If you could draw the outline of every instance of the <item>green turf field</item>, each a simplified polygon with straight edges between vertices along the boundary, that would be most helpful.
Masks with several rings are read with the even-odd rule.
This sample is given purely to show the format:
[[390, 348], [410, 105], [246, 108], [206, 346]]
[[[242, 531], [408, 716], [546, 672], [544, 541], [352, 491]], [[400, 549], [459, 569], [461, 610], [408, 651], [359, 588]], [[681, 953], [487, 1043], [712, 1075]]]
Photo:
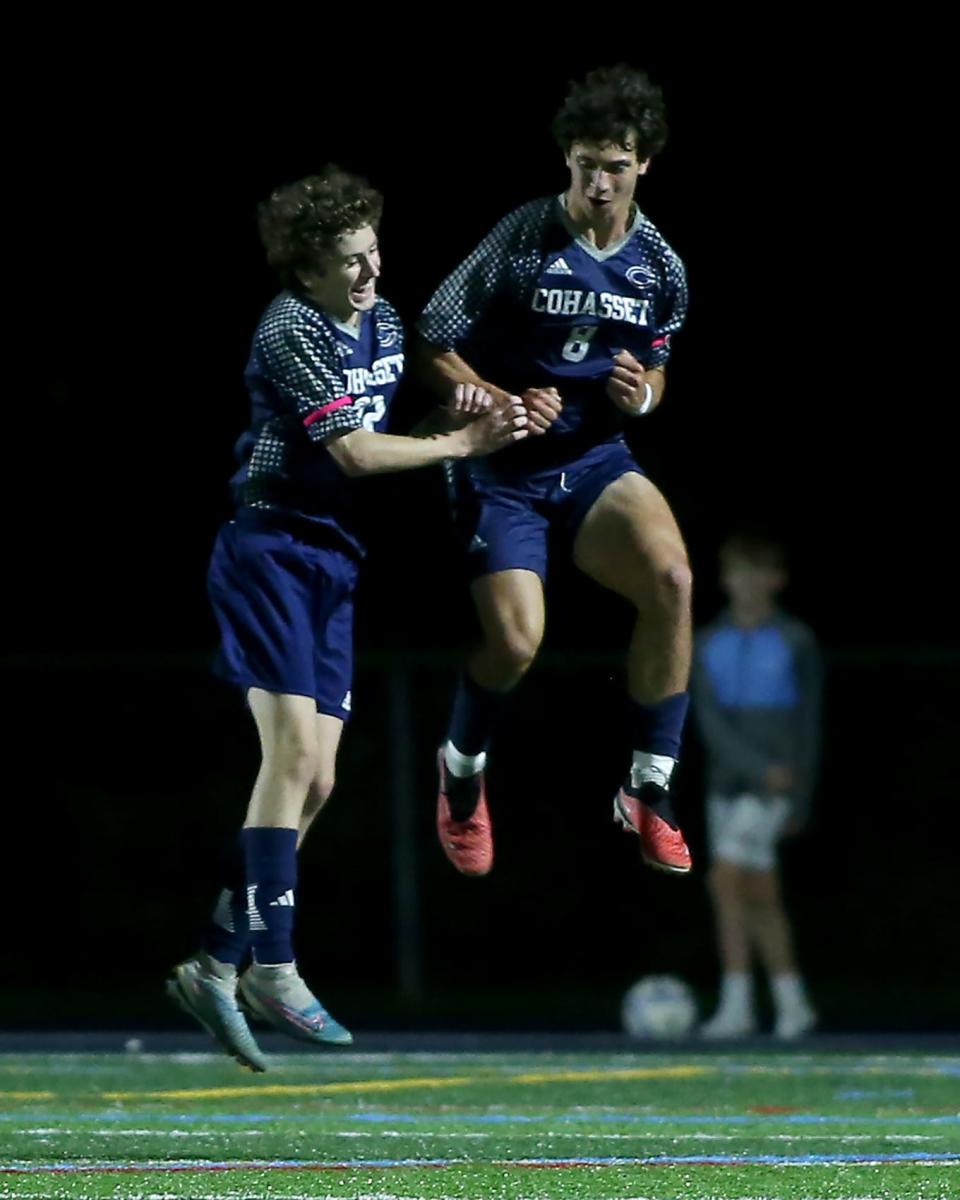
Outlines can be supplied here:
[[216, 1055], [32, 1055], [0, 1057], [0, 1197], [220, 1198], [327, 1197], [380, 1200], [456, 1197], [501, 1200], [580, 1197], [595, 1200], [712, 1198], [950, 1200], [960, 1199], [960, 1058], [943, 1055], [770, 1054], [731, 1055], [300, 1054], [273, 1058], [269, 1074], [253, 1077]]

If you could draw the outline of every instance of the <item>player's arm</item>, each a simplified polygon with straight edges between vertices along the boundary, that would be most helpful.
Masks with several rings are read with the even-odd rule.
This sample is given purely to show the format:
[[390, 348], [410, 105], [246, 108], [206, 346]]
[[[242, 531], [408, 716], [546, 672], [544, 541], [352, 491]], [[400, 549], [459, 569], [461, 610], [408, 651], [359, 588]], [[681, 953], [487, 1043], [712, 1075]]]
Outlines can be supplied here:
[[607, 383], [607, 395], [619, 410], [632, 417], [645, 415], [655, 410], [662, 401], [666, 384], [665, 368], [670, 355], [671, 338], [685, 323], [688, 301], [686, 275], [681, 261], [671, 250], [664, 259], [664, 283], [657, 301], [656, 318], [651, 345], [642, 364], [628, 350], [622, 350], [615, 356]]
[[359, 476], [406, 470], [437, 464], [445, 459], [489, 454], [527, 436], [527, 419], [520, 401], [505, 404], [490, 402], [480, 419], [461, 429], [433, 433], [424, 437], [390, 435], [363, 428], [364, 407], [350, 394], [343, 394], [335, 350], [302, 325], [293, 322], [266, 342], [264, 349], [271, 381], [301, 424], [311, 442], [322, 444], [346, 476]]
[[[528, 427], [530, 434], [544, 433], [557, 417], [563, 406], [559, 394], [554, 388], [529, 388], [520, 396], [514, 396], [491, 381], [481, 379], [475, 370], [454, 350], [445, 350], [418, 336], [415, 340], [414, 369], [425, 387], [440, 399], [450, 424], [456, 426], [472, 420], [484, 410], [482, 397], [484, 393], [501, 405], [517, 402], [521, 403], [529, 419]], [[451, 394], [459, 389], [463, 398], [450, 403]]]
[[633, 417], [645, 415], [655, 410], [662, 401], [666, 382], [665, 367], [659, 366], [647, 368], [627, 350], [622, 350], [614, 357], [614, 366], [607, 382], [607, 395], [618, 409], [626, 415]]
[[[529, 205], [507, 215], [496, 226], [438, 287], [426, 306], [417, 325], [419, 335], [413, 357], [414, 367], [425, 385], [445, 403], [453, 385], [473, 382], [501, 402], [509, 394], [494, 381], [482, 379], [458, 353], [479, 323], [489, 320], [498, 306], [515, 307], [524, 284], [515, 271], [515, 254], [535, 243], [539, 233]], [[533, 434], [543, 433], [560, 413], [561, 399], [554, 389], [530, 388], [521, 397], [529, 417], [529, 431]], [[453, 419], [464, 421], [476, 416], [476, 411], [466, 409]]]
[[523, 439], [528, 434], [526, 413], [518, 400], [504, 403], [489, 402], [478, 418], [461, 427], [443, 432], [425, 432], [419, 436], [392, 435], [359, 428], [348, 431], [337, 431], [324, 438], [325, 447], [345, 475], [353, 477], [394, 472], [434, 465], [445, 460], [487, 455]]

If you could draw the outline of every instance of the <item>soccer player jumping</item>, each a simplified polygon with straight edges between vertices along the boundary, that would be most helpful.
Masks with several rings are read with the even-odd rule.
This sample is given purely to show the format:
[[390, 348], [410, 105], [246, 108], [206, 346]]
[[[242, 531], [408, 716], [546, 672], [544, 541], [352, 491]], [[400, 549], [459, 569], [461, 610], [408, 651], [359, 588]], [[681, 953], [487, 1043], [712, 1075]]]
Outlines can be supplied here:
[[484, 875], [493, 865], [493, 844], [483, 776], [490, 733], [511, 692], [530, 666], [542, 641], [548, 531], [560, 533], [580, 570], [624, 598], [637, 610], [627, 663], [633, 734], [632, 769], [613, 802], [616, 821], [639, 835], [644, 861], [669, 872], [688, 873], [692, 861], [672, 808], [669, 790], [686, 714], [691, 648], [691, 574], [682, 538], [667, 502], [631, 456], [622, 436], [627, 423], [653, 412], [663, 398], [671, 337], [683, 324], [687, 300], [685, 273], [679, 258], [634, 202], [634, 188], [666, 141], [667, 129], [661, 92], [642, 71], [620, 66], [597, 69], [571, 89], [552, 126], [571, 177], [563, 195], [533, 201], [508, 214], [438, 288], [418, 322], [422, 375], [437, 394], [448, 398], [454, 387], [473, 383], [498, 399], [522, 398], [535, 436], [484, 463], [452, 464], [449, 473], [456, 515], [464, 540], [483, 640], [460, 677], [439, 765], [438, 833], [446, 855], [466, 875]]
[[[486, 410], [479, 420], [447, 433], [404, 437], [386, 432], [390, 405], [404, 366], [403, 328], [393, 307], [376, 293], [381, 260], [376, 233], [383, 200], [363, 180], [330, 166], [324, 172], [279, 189], [260, 207], [260, 237], [284, 288], [268, 307], [257, 328], [245, 377], [252, 404], [250, 425], [237, 444], [236, 515], [218, 533], [208, 573], [209, 592], [222, 637], [218, 672], [243, 690], [258, 731], [263, 756], [241, 834], [202, 952], [178, 965], [167, 987], [172, 997], [244, 1065], [263, 1071], [265, 1062], [237, 1002], [238, 992], [248, 1011], [294, 1037], [313, 1043], [349, 1044], [351, 1036], [321, 1005], [297, 972], [293, 943], [298, 846], [333, 789], [337, 749], [351, 706], [353, 593], [364, 545], [357, 505], [363, 476], [420, 467], [500, 449], [526, 436], [527, 418], [520, 403], [500, 405], [466, 383], [452, 399], [462, 407], [476, 403]], [[238, 978], [238, 971], [251, 954], [253, 962]]]

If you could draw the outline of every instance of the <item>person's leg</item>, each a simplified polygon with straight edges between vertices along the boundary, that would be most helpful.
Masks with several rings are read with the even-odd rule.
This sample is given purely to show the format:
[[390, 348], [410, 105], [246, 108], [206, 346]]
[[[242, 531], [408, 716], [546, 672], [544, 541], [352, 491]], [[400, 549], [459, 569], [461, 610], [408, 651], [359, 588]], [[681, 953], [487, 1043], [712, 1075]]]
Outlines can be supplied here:
[[249, 952], [249, 926], [247, 914], [245, 860], [242, 837], [236, 833], [225, 848], [220, 868], [221, 888], [212, 914], [201, 940], [202, 951], [219, 962], [238, 968], [242, 966]]
[[678, 757], [687, 708], [692, 639], [690, 608], [692, 579], [682, 538], [666, 501], [654, 485], [642, 475], [630, 471], [608, 484], [582, 521], [574, 542], [574, 563], [592, 579], [627, 599], [636, 609], [636, 620], [628, 652], [628, 687], [634, 731], [631, 776], [618, 796], [617, 818], [640, 834], [644, 857], [652, 865], [680, 874], [690, 870], [690, 857], [674, 816], [669, 794], [670, 779]]
[[480, 770], [493, 727], [509, 695], [532, 664], [542, 640], [545, 617], [543, 585], [539, 576], [531, 570], [510, 569], [482, 576], [474, 581], [471, 590], [481, 628], [482, 644], [470, 657], [455, 694], [445, 745], [448, 770], [458, 778]]
[[718, 949], [722, 970], [719, 1002], [714, 1016], [701, 1027], [701, 1035], [708, 1038], [742, 1037], [754, 1031], [755, 1025], [750, 947], [743, 891], [744, 868], [723, 859], [715, 859], [707, 877], [715, 923]]
[[[312, 1023], [296, 1032], [312, 1041], [350, 1041], [349, 1033], [333, 1024], [296, 974], [291, 943], [296, 881], [296, 847], [312, 813], [307, 801], [329, 787], [343, 717], [333, 723], [327, 738], [317, 717], [319, 676], [337, 693], [332, 713], [347, 709], [352, 662], [351, 597], [358, 566], [342, 555], [303, 544], [278, 531], [246, 528], [234, 521], [220, 529], [208, 573], [209, 594], [222, 636], [216, 672], [244, 689], [260, 735], [261, 764], [239, 841], [241, 850], [228, 866], [229, 902], [217, 907], [222, 929], [205, 938], [204, 951], [176, 967], [168, 988], [169, 994], [241, 1061], [262, 1070], [265, 1064], [236, 1001], [245, 989], [236, 972], [250, 945], [261, 962], [275, 964], [261, 969], [277, 973], [270, 1012], [291, 1012], [300, 1020], [305, 1009]], [[317, 1033], [314, 1009], [327, 1021]], [[296, 1011], [287, 995], [296, 989]]]
[[486, 875], [493, 866], [493, 838], [486, 801], [484, 771], [488, 742], [511, 694], [531, 664], [542, 640], [544, 621], [543, 580], [546, 572], [548, 520], [537, 507], [545, 485], [537, 478], [508, 481], [470, 478], [456, 500], [457, 521], [472, 582], [471, 591], [481, 627], [481, 642], [464, 667], [457, 684], [445, 738], [438, 756], [439, 786], [437, 805], [437, 832], [445, 855], [461, 873], [474, 876]]
[[177, 967], [170, 988], [171, 995], [242, 1062], [262, 1071], [266, 1066], [236, 1002], [237, 970], [248, 946], [260, 963], [293, 964], [292, 942], [298, 829], [310, 784], [319, 769], [319, 752], [315, 728], [315, 704], [312, 697], [274, 693], [251, 687], [247, 699], [260, 736], [261, 762], [241, 836], [244, 858], [242, 893], [246, 899], [246, 940], [241, 947], [235, 931], [233, 942], [205, 940], [205, 952]]
[[744, 871], [745, 912], [748, 934], [769, 979], [776, 1015], [775, 1032], [778, 1037], [789, 1039], [800, 1036], [812, 1029], [816, 1021], [816, 1015], [807, 997], [806, 990], [796, 962], [792, 932], [783, 901], [779, 872], [775, 866], [771, 869]]
[[[290, 1036], [312, 1043], [350, 1044], [352, 1037], [326, 1010], [300, 977], [294, 957], [293, 936], [297, 880], [297, 848], [332, 790], [337, 751], [344, 723], [339, 717], [317, 713], [312, 698], [279, 698], [251, 692], [250, 698], [264, 750], [264, 760], [243, 831], [247, 858], [247, 892], [253, 965], [240, 977], [239, 989], [247, 1005], [254, 1014]], [[276, 702], [280, 699], [306, 701], [292, 705]]]
[[784, 973], [796, 973], [792, 936], [783, 903], [779, 872], [775, 868], [768, 870], [753, 870], [744, 872], [744, 899], [750, 940], [764, 969], [771, 978]]
[[336, 758], [344, 726], [342, 718], [318, 712], [314, 719], [317, 750], [317, 766], [308, 788], [307, 796], [298, 827], [298, 850], [316, 818], [329, 799], [334, 787]]
[[708, 885], [715, 921], [718, 950], [723, 974], [746, 974], [751, 968], [750, 950], [751, 945], [748, 931], [743, 879], [745, 871], [738, 865], [721, 859], [713, 862], [708, 875]]
[[486, 875], [494, 865], [492, 831], [486, 802], [484, 776], [487, 747], [492, 730], [512, 691], [533, 661], [542, 639], [544, 623], [543, 585], [539, 576], [530, 570], [505, 570], [478, 578], [471, 587], [482, 630], [482, 642], [458, 682], [445, 741], [438, 756], [440, 780], [437, 813], [438, 836], [446, 856], [461, 873], [474, 876]]
[[349, 1044], [353, 1037], [333, 1019], [302, 979], [296, 965], [292, 938], [296, 900], [297, 849], [333, 789], [339, 741], [350, 709], [353, 668], [353, 595], [358, 565], [335, 551], [314, 550], [312, 559], [315, 571], [311, 613], [313, 697], [298, 697], [297, 705], [279, 704], [267, 694], [251, 695], [251, 703], [260, 733], [264, 758], [243, 833], [247, 855], [247, 887], [254, 963], [240, 979], [240, 992], [251, 1011], [290, 1036], [313, 1043]]

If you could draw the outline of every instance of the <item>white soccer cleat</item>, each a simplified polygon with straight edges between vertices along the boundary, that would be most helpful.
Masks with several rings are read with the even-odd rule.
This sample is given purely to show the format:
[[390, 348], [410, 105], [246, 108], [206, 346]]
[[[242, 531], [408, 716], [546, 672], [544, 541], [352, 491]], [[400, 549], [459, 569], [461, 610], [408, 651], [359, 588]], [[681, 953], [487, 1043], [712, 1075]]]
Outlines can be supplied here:
[[353, 1040], [352, 1035], [330, 1015], [300, 977], [295, 963], [275, 964], [255, 964], [246, 970], [239, 980], [240, 997], [248, 1011], [289, 1036], [314, 1044], [350, 1045]]
[[237, 973], [235, 967], [221, 962], [202, 952], [195, 957], [177, 965], [166, 985], [167, 994], [185, 1012], [199, 1022], [224, 1050], [241, 1064], [256, 1072], [267, 1070], [265, 1059], [236, 1003]]

